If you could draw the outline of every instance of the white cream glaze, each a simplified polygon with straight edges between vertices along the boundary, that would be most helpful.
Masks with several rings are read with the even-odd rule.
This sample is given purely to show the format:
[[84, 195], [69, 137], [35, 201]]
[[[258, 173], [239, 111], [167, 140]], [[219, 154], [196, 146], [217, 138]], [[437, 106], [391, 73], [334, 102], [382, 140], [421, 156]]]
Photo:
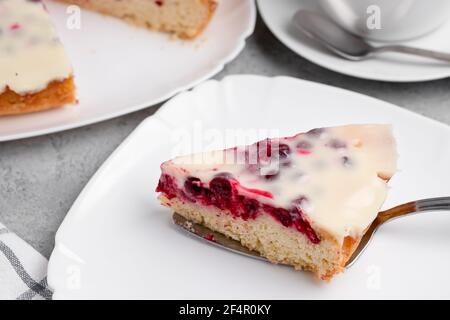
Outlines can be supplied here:
[[45, 89], [51, 81], [61, 81], [71, 76], [72, 72], [72, 67], [47, 13], [42, 3], [38, 1], [22, 0], [0, 0], [0, 93], [6, 90], [6, 86], [18, 94], [34, 93]]
[[[346, 236], [359, 237], [375, 218], [386, 197], [388, 187], [385, 180], [390, 178], [396, 172], [396, 145], [389, 125], [351, 125], [325, 129], [288, 138], [272, 139], [272, 154], [278, 155], [277, 144], [287, 144], [292, 152], [285, 158], [272, 157], [269, 165], [255, 173], [249, 170], [248, 162], [242, 161], [245, 147], [185, 156], [163, 163], [162, 171], [176, 178], [177, 184], [181, 187], [188, 176], [198, 177], [205, 186], [219, 173], [228, 172], [246, 188], [269, 191], [274, 197], [270, 198], [242, 190], [238, 191], [247, 196], [255, 198], [261, 202], [288, 209], [292, 208], [293, 200], [303, 196], [308, 200], [302, 202], [302, 209], [314, 229], [319, 228], [335, 237], [341, 243]], [[260, 175], [279, 167], [278, 175], [269, 180]], [[298, 143], [308, 144], [310, 148], [298, 148]], [[281, 164], [285, 161], [291, 161], [287, 168]]]

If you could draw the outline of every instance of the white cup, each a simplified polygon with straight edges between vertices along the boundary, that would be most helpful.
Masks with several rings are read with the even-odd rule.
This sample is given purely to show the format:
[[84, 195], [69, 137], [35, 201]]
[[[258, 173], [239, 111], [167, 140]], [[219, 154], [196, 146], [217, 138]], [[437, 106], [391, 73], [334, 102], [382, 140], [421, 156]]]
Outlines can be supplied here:
[[319, 0], [321, 6], [326, 13], [338, 24], [342, 27], [351, 32], [365, 38], [378, 41], [399, 41], [406, 40], [422, 36], [436, 29], [448, 19], [450, 15], [450, 0]]

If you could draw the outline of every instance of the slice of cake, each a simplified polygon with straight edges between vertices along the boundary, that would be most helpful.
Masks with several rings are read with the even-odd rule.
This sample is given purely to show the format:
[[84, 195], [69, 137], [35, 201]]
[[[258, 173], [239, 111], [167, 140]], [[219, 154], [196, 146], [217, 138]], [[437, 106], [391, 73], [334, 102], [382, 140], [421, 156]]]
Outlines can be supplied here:
[[62, 105], [75, 102], [75, 91], [71, 65], [51, 23], [48, 14], [39, 0], [1, 0], [0, 5], [0, 115], [7, 115], [39, 111], [62, 106]]
[[155, 30], [172, 33], [181, 38], [189, 39], [197, 36], [206, 27], [212, 16], [216, 7], [216, 0], [113, 0], [59, 0], [57, 1], [78, 5], [84, 8], [122, 19], [133, 24]]
[[253, 145], [180, 157], [163, 163], [161, 167], [162, 172], [157, 189], [161, 203], [188, 219], [241, 242], [244, 246], [261, 254], [272, 262], [291, 265], [298, 269], [310, 270], [322, 279], [327, 280], [344, 269], [346, 262], [354, 251], [365, 231], [375, 218], [387, 195], [387, 182], [396, 170], [396, 148], [390, 125], [350, 125], [338, 127], [317, 129], [290, 137], [263, 140]]

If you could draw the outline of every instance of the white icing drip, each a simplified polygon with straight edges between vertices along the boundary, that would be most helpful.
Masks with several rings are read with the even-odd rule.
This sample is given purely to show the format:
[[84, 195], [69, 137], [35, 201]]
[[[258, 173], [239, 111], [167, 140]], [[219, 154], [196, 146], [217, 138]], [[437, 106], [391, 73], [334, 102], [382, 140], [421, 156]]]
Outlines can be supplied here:
[[[378, 175], [389, 178], [396, 172], [396, 158], [395, 143], [389, 125], [353, 125], [325, 129], [321, 135], [301, 134], [291, 138], [280, 138], [280, 143], [287, 144], [291, 151], [286, 159], [291, 162], [289, 167], [281, 166], [277, 176], [269, 180], [251, 171], [245, 163], [235, 164], [224, 163], [223, 159], [233, 158], [234, 150], [216, 151], [177, 158], [162, 165], [162, 171], [176, 178], [178, 185], [182, 187], [187, 176], [197, 177], [207, 185], [219, 172], [227, 172], [237, 179], [243, 187], [271, 192], [273, 199], [246, 192], [246, 196], [253, 196], [261, 202], [288, 209], [292, 208], [293, 201], [305, 196], [307, 200], [302, 206], [313, 228], [318, 228], [331, 234], [340, 242], [347, 236], [359, 237], [375, 218], [387, 194], [387, 184]], [[298, 149], [299, 144], [308, 148]]]
[[72, 68], [48, 15], [41, 2], [22, 0], [1, 0], [0, 5], [0, 93], [8, 87], [18, 94], [24, 94], [37, 92], [46, 88], [50, 82], [67, 79], [72, 73]]

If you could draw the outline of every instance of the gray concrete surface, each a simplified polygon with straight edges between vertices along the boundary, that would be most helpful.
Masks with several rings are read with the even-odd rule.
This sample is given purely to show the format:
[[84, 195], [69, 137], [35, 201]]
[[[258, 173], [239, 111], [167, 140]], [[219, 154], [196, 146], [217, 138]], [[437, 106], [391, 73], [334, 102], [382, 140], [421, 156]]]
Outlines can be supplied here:
[[[49, 257], [54, 245], [54, 235], [70, 207], [86, 183], [108, 156], [143, 119], [152, 114], [157, 108], [148, 109], [105, 122], [64, 132], [12, 142], [0, 143], [0, 221], [28, 242], [45, 256]], [[249, 40], [245, 50], [215, 78], [220, 79], [229, 74], [257, 74], [270, 76], [281, 75], [291, 76], [323, 83], [356, 91], [390, 102], [450, 125], [450, 78], [437, 81], [409, 84], [398, 84], [370, 81], [353, 78], [332, 72], [311, 63], [293, 53], [277, 40], [259, 18], [255, 33]]]

